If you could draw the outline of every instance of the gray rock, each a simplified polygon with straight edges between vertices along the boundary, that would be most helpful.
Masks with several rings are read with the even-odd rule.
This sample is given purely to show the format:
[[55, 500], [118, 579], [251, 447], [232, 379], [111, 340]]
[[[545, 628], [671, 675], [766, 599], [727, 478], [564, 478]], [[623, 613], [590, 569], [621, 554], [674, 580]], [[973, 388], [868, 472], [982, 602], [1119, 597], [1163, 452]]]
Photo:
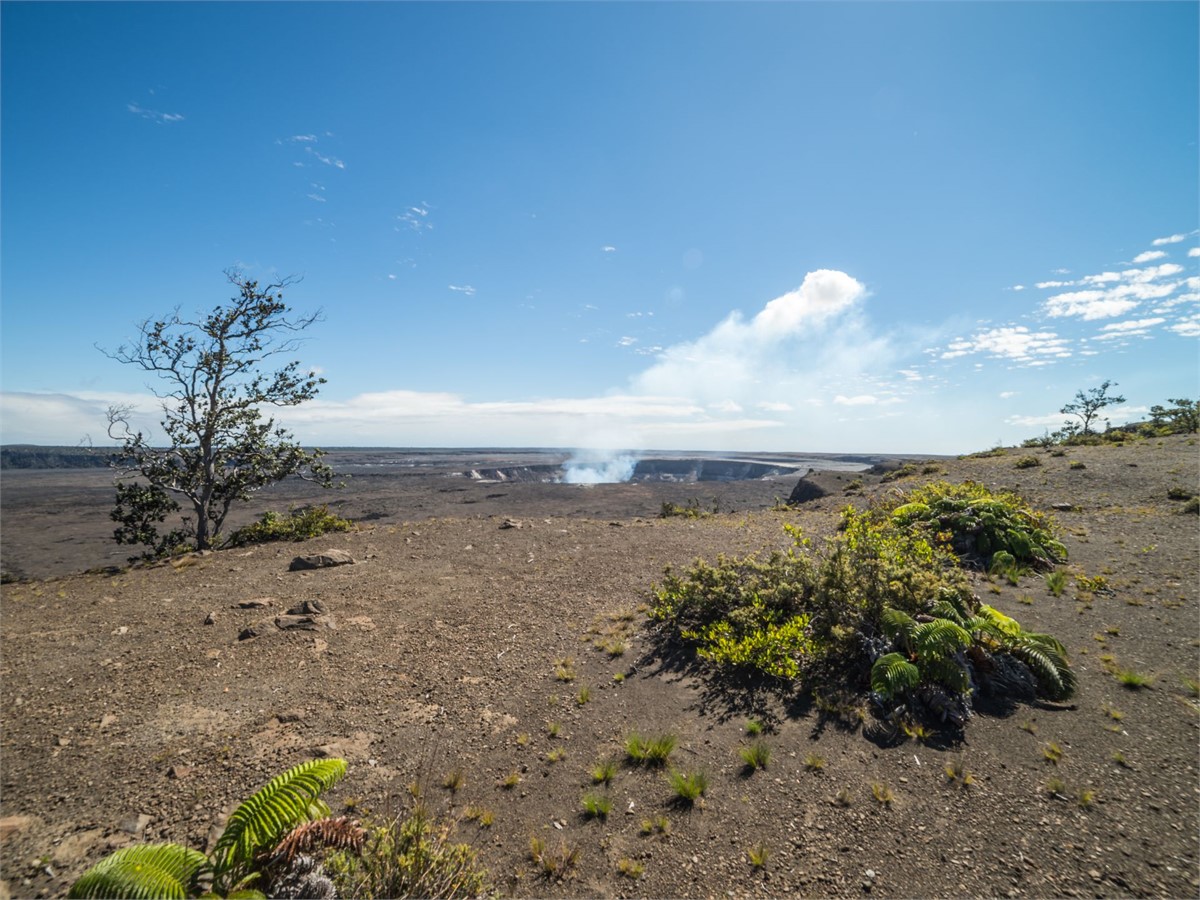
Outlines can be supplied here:
[[294, 558], [289, 567], [289, 571], [309, 570], [343, 565], [354, 564], [355, 560], [345, 551], [332, 549], [319, 554], [298, 557]]
[[129, 816], [122, 820], [119, 826], [120, 830], [133, 835], [140, 835], [151, 821], [151, 816], [144, 814], [138, 814]]
[[214, 625], [216, 622], [216, 617], [215, 612], [210, 612], [206, 617], [204, 621], [204, 625]]
[[324, 601], [317, 599], [312, 600], [306, 600], [288, 610], [287, 614], [292, 616], [313, 615], [320, 615], [328, 613], [328, 606]]
[[510, 518], [506, 518], [499, 527], [501, 530], [510, 529], [519, 529], [523, 527], [523, 523], [518, 520]]
[[239, 641], [251, 639], [258, 637], [266, 633], [266, 628], [261, 622], [242, 629], [238, 636]]
[[276, 617], [275, 622], [276, 627], [282, 630], [318, 630], [318, 625], [314, 616], [300, 615], [284, 615]]

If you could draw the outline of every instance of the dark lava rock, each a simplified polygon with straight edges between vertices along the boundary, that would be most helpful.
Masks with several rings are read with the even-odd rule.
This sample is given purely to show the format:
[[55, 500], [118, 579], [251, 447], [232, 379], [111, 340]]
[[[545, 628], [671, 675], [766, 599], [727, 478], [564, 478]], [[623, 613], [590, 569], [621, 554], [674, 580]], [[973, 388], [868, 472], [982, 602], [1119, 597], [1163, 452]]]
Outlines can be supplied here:
[[317, 599], [312, 600], [306, 600], [295, 606], [287, 610], [287, 614], [291, 616], [305, 616], [320, 615], [328, 613], [328, 606], [324, 601]]

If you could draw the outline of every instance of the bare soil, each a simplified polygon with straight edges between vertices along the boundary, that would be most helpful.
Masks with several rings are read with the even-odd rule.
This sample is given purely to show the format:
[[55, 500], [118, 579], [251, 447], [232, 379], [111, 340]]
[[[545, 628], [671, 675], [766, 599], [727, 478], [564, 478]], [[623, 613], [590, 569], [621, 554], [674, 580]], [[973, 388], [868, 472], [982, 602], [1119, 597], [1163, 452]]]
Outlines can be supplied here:
[[[4, 474], [3, 566], [40, 579], [2, 586], [0, 651], [0, 877], [12, 897], [62, 895], [83, 870], [110, 850], [137, 840], [173, 840], [204, 848], [222, 814], [279, 771], [317, 755], [342, 755], [351, 769], [328, 797], [335, 810], [401, 812], [413, 781], [479, 851], [500, 894], [527, 896], [1197, 896], [1200, 623], [1198, 519], [1166, 496], [1171, 486], [1197, 490], [1200, 456], [1195, 439], [1178, 437], [1117, 447], [1072, 448], [1061, 458], [1038, 452], [1040, 467], [1016, 469], [1021, 450], [987, 458], [936, 461], [942, 471], [881, 485], [879, 476], [863, 476], [865, 497], [941, 476], [1018, 490], [1040, 509], [1070, 502], [1059, 518], [1074, 574], [1105, 577], [1108, 590], [1087, 598], [1073, 584], [1057, 599], [1035, 575], [1014, 586], [977, 576], [979, 595], [1029, 628], [1056, 634], [1069, 648], [1081, 685], [1070, 705], [1022, 706], [1008, 716], [980, 714], [970, 722], [961, 743], [879, 745], [858, 729], [821, 716], [801, 697], [725, 690], [696, 669], [655, 658], [641, 605], [667, 565], [787, 545], [785, 521], [818, 535], [834, 529], [852, 474], [821, 476], [833, 493], [788, 512], [771, 508], [796, 479], [716, 485], [493, 485], [420, 478], [358, 479], [334, 509], [365, 521], [357, 533], [228, 551], [108, 574], [60, 574], [122, 559], [126, 551], [104, 545], [111, 489], [98, 472]], [[678, 735], [673, 765], [710, 775], [705, 801], [690, 811], [675, 805], [664, 773], [623, 765], [608, 789], [614, 811], [604, 820], [584, 818], [580, 802], [598, 760], [621, 757], [623, 740], [633, 730]], [[566, 881], [546, 881], [529, 860], [530, 838], [579, 846], [579, 862]], [[768, 769], [746, 775], [739, 753], [751, 714], [768, 720]], [[305, 600], [324, 602], [317, 630], [279, 631], [273, 618]], [[357, 564], [308, 572], [287, 571], [292, 557], [333, 548], [348, 551]], [[729, 511], [697, 520], [656, 517], [661, 503], [695, 497]], [[626, 651], [614, 658], [593, 643], [623, 629]], [[669, 836], [643, 836], [641, 822], [659, 814], [670, 820]], [[1118, 683], [1113, 667], [1152, 677], [1137, 691]], [[281, 486], [269, 503], [308, 502], [300, 487]], [[472, 805], [495, 812], [490, 829], [461, 818]], [[975, 776], [967, 789], [946, 778], [952, 763]], [[750, 865], [747, 850], [762, 846], [771, 853], [761, 870]], [[645, 867], [639, 881], [619, 874], [622, 859]], [[440, 785], [454, 770], [463, 776], [455, 794]], [[875, 801], [875, 784], [895, 795], [889, 806]], [[240, 632], [264, 622], [263, 635], [239, 641]], [[1064, 752], [1056, 765], [1044, 756], [1051, 742]]]

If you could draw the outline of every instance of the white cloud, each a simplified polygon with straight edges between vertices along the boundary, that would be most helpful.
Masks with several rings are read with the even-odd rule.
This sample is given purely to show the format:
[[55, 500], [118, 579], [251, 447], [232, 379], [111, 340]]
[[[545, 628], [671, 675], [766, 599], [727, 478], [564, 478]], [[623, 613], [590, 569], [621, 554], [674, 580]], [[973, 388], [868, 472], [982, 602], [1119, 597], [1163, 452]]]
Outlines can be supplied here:
[[327, 201], [325, 197], [315, 193], [307, 194], [308, 199], [323, 203]]
[[[865, 287], [847, 274], [826, 269], [808, 273], [800, 287], [770, 301], [749, 321], [736, 311], [697, 339], [669, 346], [661, 352], [657, 362], [632, 380], [638, 394], [690, 396], [711, 402], [734, 397], [745, 404], [763, 400], [786, 402], [798, 393], [811, 394], [815, 381], [836, 373], [849, 382], [863, 367], [885, 362], [891, 353], [884, 342], [867, 335], [854, 314], [855, 305], [866, 295]], [[837, 330], [828, 328], [837, 319]]]
[[943, 359], [952, 359], [975, 353], [985, 353], [992, 357], [1008, 359], [1025, 365], [1048, 364], [1050, 358], [1062, 358], [1072, 355], [1067, 340], [1050, 331], [1033, 332], [1026, 326], [1004, 326], [978, 332], [969, 339], [959, 339], [951, 342], [939, 356]]
[[1047, 289], [1071, 286], [1076, 283], [1072, 281], [1064, 281], [1052, 280], [1050, 281], [1037, 282], [1035, 286], [1039, 289]]
[[761, 401], [755, 404], [757, 408], [767, 412], [792, 412], [794, 408], [790, 403], [779, 401]]
[[636, 343], [638, 339], [630, 336], [622, 336], [617, 342], [617, 346], [624, 347], [629, 347]]
[[1200, 247], [1193, 247], [1188, 249], [1188, 257], [1191, 258], [1200, 257]]
[[1102, 327], [1101, 332], [1118, 333], [1143, 332], [1153, 326], [1163, 323], [1166, 319], [1160, 318], [1150, 318], [1135, 320], [1129, 320], [1122, 322], [1109, 324]]
[[294, 135], [288, 138], [289, 141], [295, 143], [315, 143], [318, 139], [314, 134], [305, 134], [303, 135]]
[[910, 368], [911, 369], [903, 369], [899, 370], [899, 374], [903, 375], [907, 381], [914, 382], [923, 380], [923, 377], [918, 370]]
[[728, 400], [708, 404], [708, 408], [716, 412], [724, 414], [738, 414], [743, 412], [743, 407], [735, 401]]
[[1011, 290], [1019, 292], [1020, 291], [1024, 291], [1026, 288], [1026, 286], [1022, 284], [1012, 285]]
[[1171, 262], [1139, 269], [1128, 269], [1119, 273], [1109, 272], [1088, 276], [1073, 283], [1087, 285], [1112, 285], [1111, 287], [1093, 288], [1053, 295], [1043, 303], [1043, 311], [1050, 317], [1077, 316], [1087, 321], [1121, 315], [1139, 306], [1142, 302], [1167, 297], [1179, 288], [1182, 282], [1170, 280], [1163, 281], [1183, 271], [1183, 267]]
[[849, 397], [842, 395], [836, 395], [833, 402], [839, 405], [853, 406], [874, 405], [879, 402], [878, 398], [872, 395], [857, 395]]
[[1186, 239], [1186, 234], [1174, 234], [1169, 236], [1155, 239], [1151, 242], [1153, 246], [1162, 246], [1181, 242]]
[[1200, 314], [1194, 314], [1184, 318], [1167, 327], [1172, 331], [1184, 337], [1200, 337]]
[[1136, 264], [1141, 264], [1163, 258], [1167, 256], [1166, 251], [1146, 251], [1138, 255], [1131, 261]]
[[601, 247], [602, 252], [609, 253], [616, 252], [617, 248], [611, 245], [605, 245]]
[[463, 285], [461, 286], [452, 284], [447, 286], [449, 290], [462, 293], [469, 297], [475, 296], [476, 290], [472, 285]]
[[144, 108], [136, 103], [131, 102], [127, 104], [127, 110], [132, 113], [161, 124], [178, 122], [184, 120], [184, 115], [173, 113], [166, 113], [154, 110]]

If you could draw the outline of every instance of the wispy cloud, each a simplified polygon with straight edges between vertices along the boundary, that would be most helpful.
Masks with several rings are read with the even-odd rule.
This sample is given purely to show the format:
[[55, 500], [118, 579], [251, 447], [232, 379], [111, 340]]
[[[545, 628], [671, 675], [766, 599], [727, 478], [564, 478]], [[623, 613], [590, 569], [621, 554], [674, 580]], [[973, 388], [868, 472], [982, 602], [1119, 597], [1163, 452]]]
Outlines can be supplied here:
[[345, 169], [345, 163], [341, 160], [334, 157], [327, 156], [317, 151], [311, 146], [305, 146], [305, 150], [320, 162], [326, 165], [339, 169]]
[[462, 293], [469, 297], [473, 297], [477, 291], [472, 285], [454, 285], [452, 284], [447, 286], [449, 290]]
[[1098, 340], [1106, 340], [1143, 335], [1147, 334], [1151, 328], [1164, 323], [1167, 319], [1160, 317], [1155, 317], [1107, 324], [1101, 328], [1101, 333], [1094, 338]]
[[1146, 251], [1134, 257], [1132, 261], [1135, 264], [1141, 264], [1163, 258], [1167, 256], [1166, 251]]
[[1032, 331], [1026, 326], [1010, 325], [979, 331], [969, 338], [952, 341], [940, 355], [941, 359], [948, 360], [978, 353], [986, 354], [991, 357], [1007, 359], [1022, 365], [1044, 365], [1056, 358], [1065, 358], [1071, 355], [1070, 343], [1053, 331]]
[[617, 342], [617, 346], [624, 347], [629, 347], [638, 342], [637, 338], [629, 336], [622, 336]]
[[397, 219], [418, 233], [434, 229], [434, 224], [429, 220], [430, 206], [423, 201], [420, 205], [407, 208], [404, 212], [398, 215]]
[[1153, 246], [1161, 246], [1173, 244], [1181, 242], [1186, 239], [1186, 234], [1174, 234], [1169, 236], [1155, 239], [1151, 242]]
[[176, 113], [167, 113], [145, 108], [134, 102], [131, 102], [126, 105], [128, 111], [143, 118], [154, 121], [160, 124], [164, 124], [178, 122], [184, 120], [184, 116]]
[[602, 252], [607, 253], [611, 253], [616, 252], [617, 248], [611, 245], [605, 245], [601, 247]]

